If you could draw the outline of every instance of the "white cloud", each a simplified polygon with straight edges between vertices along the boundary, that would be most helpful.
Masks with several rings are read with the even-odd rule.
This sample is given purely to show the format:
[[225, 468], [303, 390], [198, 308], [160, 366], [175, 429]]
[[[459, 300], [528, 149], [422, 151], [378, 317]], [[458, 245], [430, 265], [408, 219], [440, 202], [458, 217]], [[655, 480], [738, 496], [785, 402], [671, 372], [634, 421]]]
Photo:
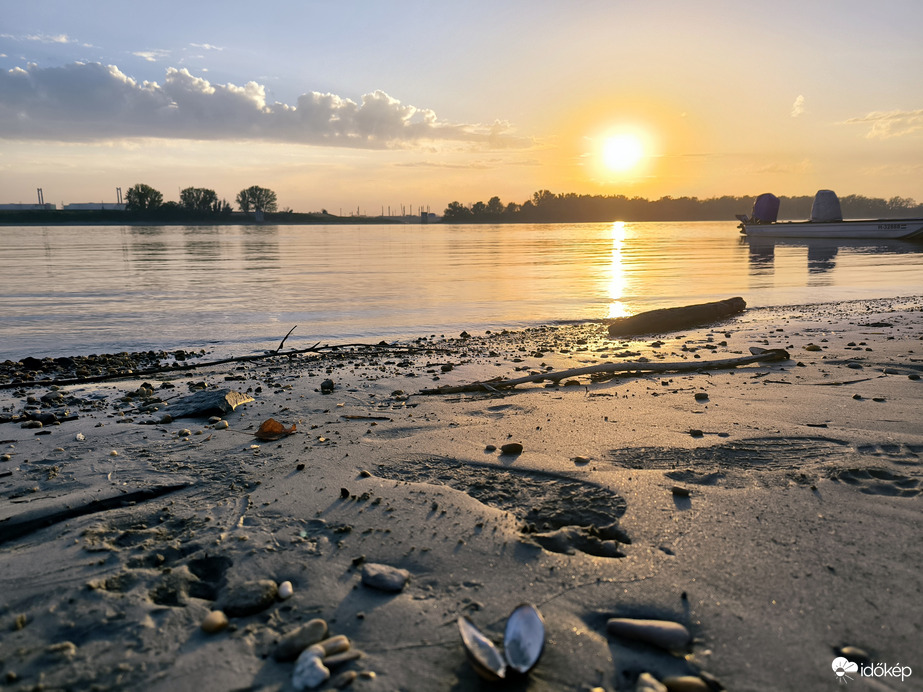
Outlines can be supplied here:
[[139, 51], [131, 53], [135, 56], [142, 58], [149, 62], [154, 62], [167, 57], [170, 55], [169, 51], [160, 49], [154, 49], [156, 50], [144, 51]]
[[51, 36], [43, 34], [32, 34], [24, 36], [24, 40], [35, 41], [45, 43], [57, 43], [66, 44], [76, 42], [71, 39], [65, 34], [60, 34]]
[[795, 100], [792, 106], [791, 113], [791, 117], [796, 118], [800, 116], [804, 113], [805, 99], [804, 95], [798, 95]]
[[868, 125], [869, 129], [866, 134], [866, 138], [876, 138], [885, 139], [909, 135], [923, 130], [923, 108], [912, 111], [895, 110], [886, 112], [874, 111], [864, 116], [849, 119], [844, 123]]
[[0, 73], [0, 138], [69, 141], [102, 141], [138, 137], [210, 140], [254, 140], [367, 148], [400, 148], [440, 140], [472, 143], [489, 148], [526, 147], [530, 141], [513, 135], [510, 125], [498, 122], [488, 125], [452, 123], [439, 119], [432, 110], [404, 104], [380, 90], [364, 95], [360, 102], [327, 93], [313, 92], [300, 96], [295, 104], [267, 103], [265, 86], [252, 81], [242, 86], [231, 84], [214, 84], [183, 69], [168, 68], [162, 85], [155, 82], [138, 83], [114, 66], [97, 63], [73, 63], [64, 67], [42, 68], [34, 64]]
[[224, 48], [216, 46], [206, 43], [191, 43], [190, 46], [204, 50], [224, 51]]

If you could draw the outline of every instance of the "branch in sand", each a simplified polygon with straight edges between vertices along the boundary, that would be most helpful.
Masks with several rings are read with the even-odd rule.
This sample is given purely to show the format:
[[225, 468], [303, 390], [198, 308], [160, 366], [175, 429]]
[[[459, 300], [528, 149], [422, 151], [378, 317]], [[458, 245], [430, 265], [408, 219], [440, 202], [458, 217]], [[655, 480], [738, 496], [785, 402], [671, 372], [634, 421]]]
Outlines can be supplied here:
[[652, 363], [648, 362], [616, 363], [606, 363], [561, 371], [543, 373], [506, 380], [493, 380], [486, 382], [476, 382], [466, 385], [452, 386], [421, 390], [418, 394], [449, 394], [486, 391], [495, 392], [512, 388], [520, 384], [541, 382], [545, 381], [558, 382], [563, 379], [587, 375], [627, 372], [694, 372], [703, 370], [735, 368], [741, 365], [764, 362], [771, 362], [788, 360], [790, 356], [784, 349], [764, 349], [752, 347], [750, 356], [701, 362], [688, 362]]

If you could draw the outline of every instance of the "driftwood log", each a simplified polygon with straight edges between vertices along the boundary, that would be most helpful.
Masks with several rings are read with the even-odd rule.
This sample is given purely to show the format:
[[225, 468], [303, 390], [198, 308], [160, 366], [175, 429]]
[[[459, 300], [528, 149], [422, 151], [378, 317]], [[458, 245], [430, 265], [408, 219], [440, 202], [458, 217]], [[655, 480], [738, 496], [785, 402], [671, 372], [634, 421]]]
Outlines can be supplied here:
[[561, 371], [553, 371], [506, 380], [498, 379], [461, 385], [420, 390], [419, 394], [449, 394], [471, 392], [496, 392], [514, 387], [519, 384], [547, 381], [558, 382], [563, 379], [586, 375], [627, 372], [685, 372], [715, 369], [726, 369], [759, 362], [769, 362], [789, 360], [789, 353], [783, 349], [764, 349], [752, 347], [750, 356], [709, 361], [651, 362], [612, 362]]
[[747, 303], [740, 296], [720, 301], [653, 310], [615, 320], [608, 325], [609, 336], [618, 337], [668, 332], [706, 325], [726, 318], [744, 311]]

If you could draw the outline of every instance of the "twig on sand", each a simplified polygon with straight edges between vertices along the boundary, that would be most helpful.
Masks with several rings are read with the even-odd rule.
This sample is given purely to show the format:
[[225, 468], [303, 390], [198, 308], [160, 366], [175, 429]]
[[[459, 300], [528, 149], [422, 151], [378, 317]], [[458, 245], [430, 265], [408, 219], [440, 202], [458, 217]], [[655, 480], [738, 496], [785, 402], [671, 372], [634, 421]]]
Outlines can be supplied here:
[[281, 350], [286, 340], [297, 327], [295, 324], [284, 337], [275, 351], [277, 354]]
[[652, 362], [606, 363], [561, 371], [553, 371], [506, 380], [491, 380], [487, 382], [475, 382], [467, 385], [451, 386], [421, 390], [418, 394], [450, 394], [468, 392], [490, 391], [495, 392], [502, 389], [508, 389], [520, 384], [547, 381], [557, 382], [565, 378], [604, 373], [631, 372], [683, 372], [731, 368], [753, 363], [789, 360], [789, 353], [783, 349], [762, 349], [753, 347], [751, 351], [752, 355], [735, 358], [695, 362]]

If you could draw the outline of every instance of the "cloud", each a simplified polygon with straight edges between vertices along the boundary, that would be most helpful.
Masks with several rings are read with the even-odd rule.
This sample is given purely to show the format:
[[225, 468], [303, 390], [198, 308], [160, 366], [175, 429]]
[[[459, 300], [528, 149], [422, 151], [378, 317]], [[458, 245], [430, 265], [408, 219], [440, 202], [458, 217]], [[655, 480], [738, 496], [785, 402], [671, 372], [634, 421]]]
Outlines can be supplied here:
[[792, 106], [791, 113], [791, 118], [796, 118], [802, 115], [804, 112], [805, 97], [802, 95], [798, 95], [795, 100]]
[[149, 62], [155, 62], [170, 55], [169, 51], [160, 49], [154, 49], [156, 50], [132, 52], [132, 55], [142, 58]]
[[224, 48], [216, 46], [206, 43], [191, 43], [190, 46], [204, 50], [224, 51]]
[[508, 123], [496, 122], [488, 125], [452, 123], [442, 120], [431, 110], [404, 104], [380, 90], [367, 94], [358, 102], [329, 93], [310, 92], [299, 97], [294, 105], [267, 102], [265, 86], [252, 81], [244, 85], [214, 84], [183, 69], [168, 68], [163, 83], [134, 81], [113, 65], [77, 62], [63, 67], [42, 68], [34, 64], [0, 73], [0, 139], [74, 141], [110, 141], [116, 139], [143, 137], [206, 140], [253, 140], [375, 149], [408, 147], [436, 141], [467, 142], [494, 149], [529, 146], [530, 140], [514, 135]]
[[865, 137], [884, 139], [909, 135], [923, 130], [923, 108], [912, 111], [895, 110], [886, 112], [874, 111], [864, 116], [848, 119], [844, 124], [861, 124], [870, 126]]
[[74, 43], [75, 41], [71, 39], [65, 34], [60, 34], [51, 36], [43, 34], [31, 34], [23, 37], [25, 40], [34, 41], [45, 43], [58, 43], [63, 44]]

